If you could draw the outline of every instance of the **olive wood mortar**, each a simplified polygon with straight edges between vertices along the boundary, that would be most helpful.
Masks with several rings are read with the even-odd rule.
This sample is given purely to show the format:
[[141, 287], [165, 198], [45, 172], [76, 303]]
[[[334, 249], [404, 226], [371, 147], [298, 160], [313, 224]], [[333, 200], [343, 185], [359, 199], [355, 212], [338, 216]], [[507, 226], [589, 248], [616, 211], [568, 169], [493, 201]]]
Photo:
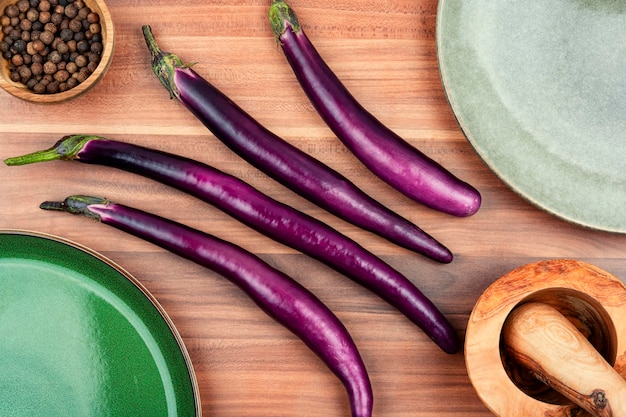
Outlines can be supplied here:
[[466, 364], [469, 377], [483, 403], [497, 416], [586, 417], [626, 417], [626, 286], [616, 277], [590, 264], [571, 260], [549, 260], [526, 265], [503, 276], [486, 289], [477, 302], [468, 321], [465, 345]]
[[[32, 103], [49, 104], [60, 103], [68, 101], [81, 96], [97, 84], [105, 75], [112, 61], [115, 44], [115, 32], [112, 18], [106, 3], [102, 0], [83, 0], [86, 5], [99, 15], [103, 41], [103, 48], [100, 61], [94, 72], [84, 81], [73, 88], [62, 92], [49, 94], [38, 94], [28, 89], [23, 83], [11, 81], [9, 71], [9, 62], [0, 56], [0, 87], [9, 93], [14, 96]], [[2, 13], [7, 6], [17, 3], [17, 0], [0, 0], [0, 13]], [[0, 31], [0, 41], [4, 36]]]

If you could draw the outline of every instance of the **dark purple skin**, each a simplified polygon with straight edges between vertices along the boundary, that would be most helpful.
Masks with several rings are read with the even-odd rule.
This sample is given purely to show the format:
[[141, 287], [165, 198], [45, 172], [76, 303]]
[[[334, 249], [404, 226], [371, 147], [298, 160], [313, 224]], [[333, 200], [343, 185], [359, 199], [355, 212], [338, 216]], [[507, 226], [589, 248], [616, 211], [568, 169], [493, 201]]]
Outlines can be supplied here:
[[480, 193], [470, 185], [462, 181], [400, 137], [368, 112], [351, 94], [327, 65], [303, 31], [293, 10], [282, 0], [273, 0], [270, 10], [270, 22], [276, 38], [304, 91], [322, 118], [344, 145], [371, 171], [390, 185], [410, 198], [431, 208], [457, 216], [468, 216], [473, 214], [479, 209], [481, 202]]
[[275, 200], [235, 177], [200, 162], [174, 155], [126, 143], [105, 139], [97, 136], [73, 135], [62, 138], [50, 149], [8, 159], [3, 162], [10, 166], [57, 160], [76, 160], [84, 163], [111, 166], [148, 177], [190, 194], [217, 207], [243, 223], [273, 239], [317, 259], [372, 291], [397, 309], [418, 326], [446, 353], [456, 353], [460, 347], [460, 342], [454, 329], [445, 317], [429, 299], [406, 277], [356, 242], [316, 219]]
[[126, 206], [109, 202], [101, 198], [86, 196], [70, 196], [62, 202], [43, 202], [41, 208], [51, 210], [59, 210], [92, 218], [157, 245], [173, 253], [219, 273], [243, 290], [264, 312], [299, 337], [329, 368], [341, 381], [347, 390], [353, 417], [370, 417], [372, 413], [373, 396], [368, 374], [355, 343], [342, 323], [317, 297], [287, 275], [275, 269], [251, 253], [233, 244], [178, 223]]
[[143, 26], [144, 36], [151, 52], [154, 72], [165, 87], [219, 139], [232, 150], [251, 164], [288, 188], [342, 219], [381, 236], [400, 246], [424, 255], [439, 262], [450, 263], [454, 256], [447, 248], [414, 224], [390, 210], [363, 192], [345, 177], [271, 132], [240, 108], [227, 97], [181, 61], [177, 56], [160, 50], [148, 26]]

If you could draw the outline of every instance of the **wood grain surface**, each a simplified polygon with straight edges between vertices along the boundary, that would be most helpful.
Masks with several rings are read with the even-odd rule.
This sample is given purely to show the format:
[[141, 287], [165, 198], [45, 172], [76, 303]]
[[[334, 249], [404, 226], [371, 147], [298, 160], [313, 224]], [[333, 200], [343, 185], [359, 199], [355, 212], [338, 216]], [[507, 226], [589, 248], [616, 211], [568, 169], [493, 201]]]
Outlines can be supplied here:
[[[351, 237], [404, 273], [442, 309], [463, 338], [470, 311], [483, 290], [500, 276], [517, 267], [540, 259], [567, 258], [585, 260], [626, 280], [626, 236], [590, 230], [569, 224], [535, 208], [505, 187], [483, 163], [465, 139], [447, 103], [438, 72], [435, 39], [437, 0], [291, 0], [307, 33], [330, 66], [363, 105], [396, 132], [482, 192], [484, 205], [475, 216], [461, 219], [435, 212], [408, 200], [373, 176], [333, 136], [303, 94], [271, 33], [267, 17], [268, 0], [205, 1], [111, 0], [107, 2], [117, 28], [114, 60], [102, 82], [83, 97], [61, 105], [48, 106], [29, 104], [0, 91], [0, 155], [2, 159], [51, 146], [58, 138], [71, 133], [97, 134], [195, 158], [242, 178], [273, 197], [315, 216]], [[0, 229], [25, 229], [61, 236], [92, 248], [124, 267], [148, 288], [171, 316], [189, 351], [197, 376], [204, 415], [215, 417], [349, 416], [348, 402], [342, 385], [300, 341], [265, 315], [234, 286], [216, 274], [112, 228], [65, 214], [40, 211], [39, 203], [78, 193], [99, 195], [176, 220], [239, 244], [295, 278], [315, 293], [340, 317], [358, 344], [371, 377], [375, 398], [375, 417], [455, 416], [476, 417], [492, 415], [475, 393], [466, 372], [463, 353], [448, 355], [440, 351], [419, 329], [377, 297], [322, 264], [262, 236], [214, 208], [156, 182], [112, 169], [62, 161], [21, 167], [0, 166]], [[232, 153], [166, 92], [151, 72], [149, 58], [141, 33], [141, 24], [150, 24], [162, 47], [195, 64], [196, 70], [272, 131], [344, 174], [372, 196], [411, 220], [448, 246], [456, 254], [453, 263], [443, 266], [401, 248], [330, 215], [271, 180]]]

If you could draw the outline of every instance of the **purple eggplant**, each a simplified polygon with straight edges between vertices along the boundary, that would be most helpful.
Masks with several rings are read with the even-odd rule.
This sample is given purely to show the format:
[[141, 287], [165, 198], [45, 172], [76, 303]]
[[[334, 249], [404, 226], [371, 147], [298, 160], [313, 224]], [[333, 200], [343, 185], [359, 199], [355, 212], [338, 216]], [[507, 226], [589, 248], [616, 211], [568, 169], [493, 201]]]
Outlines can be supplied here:
[[312, 217], [275, 200], [235, 177], [197, 161], [135, 145], [106, 139], [97, 136], [73, 135], [62, 138], [50, 149], [8, 159], [3, 162], [9, 166], [56, 160], [76, 160], [84, 163], [111, 166], [148, 177], [188, 193], [219, 208], [243, 223], [273, 239], [319, 260], [372, 291], [397, 309], [422, 329], [446, 353], [456, 353], [461, 345], [454, 329], [445, 317], [428, 298], [406, 277], [353, 240]]
[[447, 248], [414, 224], [390, 210], [370, 197], [339, 173], [272, 133], [229, 99], [187, 65], [176, 55], [162, 51], [158, 46], [149, 26], [143, 26], [144, 37], [151, 53], [154, 72], [173, 97], [177, 99], [199, 119], [224, 144], [251, 164], [288, 188], [337, 216], [362, 228], [377, 234], [402, 247], [412, 250], [443, 263], [451, 263], [453, 255]]
[[369, 169], [384, 181], [410, 198], [431, 208], [457, 216], [468, 216], [473, 214], [479, 209], [481, 202], [481, 195], [474, 187], [459, 179], [439, 164], [418, 150], [383, 124], [364, 108], [350, 93], [321, 57], [303, 30], [293, 9], [284, 0], [273, 0], [269, 12], [270, 24], [277, 40], [303, 89], [323, 120], [348, 149]]
[[123, 205], [112, 203], [103, 198], [87, 196], [69, 196], [62, 202], [45, 202], [40, 205], [42, 209], [63, 211], [97, 220], [152, 243], [220, 274], [239, 287], [267, 314], [299, 337], [340, 379], [348, 392], [353, 417], [370, 417], [372, 413], [373, 396], [368, 375], [362, 359], [352, 338], [338, 318], [314, 295], [287, 275], [275, 269], [256, 256], [242, 248], [213, 236], [161, 217]]

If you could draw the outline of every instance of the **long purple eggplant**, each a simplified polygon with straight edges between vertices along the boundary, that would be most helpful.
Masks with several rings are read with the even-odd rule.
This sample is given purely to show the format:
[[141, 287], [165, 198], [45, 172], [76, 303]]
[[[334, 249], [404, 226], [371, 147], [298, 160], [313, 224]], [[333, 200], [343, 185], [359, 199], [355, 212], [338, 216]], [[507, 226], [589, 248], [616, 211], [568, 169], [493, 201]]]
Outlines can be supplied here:
[[451, 263], [453, 256], [447, 248], [414, 224], [390, 210], [363, 192], [345, 177], [268, 130], [173, 54], [162, 51], [158, 46], [149, 26], [143, 26], [144, 37], [151, 53], [154, 72], [173, 97], [177, 99], [199, 119], [218, 139], [248, 162], [290, 189], [337, 216], [362, 228], [377, 234], [403, 247], [417, 252], [443, 263]]
[[418, 150], [383, 124], [364, 108], [350, 93], [321, 57], [303, 30], [293, 9], [284, 0], [273, 0], [269, 13], [270, 23], [277, 40], [303, 89], [322, 118], [340, 140], [362, 163], [380, 178], [407, 196], [431, 208], [457, 216], [468, 216], [473, 214], [479, 209], [481, 202], [481, 195], [474, 187], [459, 179], [439, 164]]
[[417, 325], [446, 353], [456, 353], [461, 344], [454, 329], [442, 313], [409, 279], [353, 240], [312, 217], [275, 200], [235, 177], [194, 160], [126, 143], [106, 139], [96, 136], [74, 135], [62, 138], [50, 149], [8, 159], [3, 162], [9, 166], [56, 160], [76, 160], [84, 163], [111, 166], [148, 177], [188, 193], [219, 208], [248, 226], [280, 242], [319, 260], [372, 291], [397, 309]]
[[340, 379], [348, 392], [353, 417], [370, 417], [372, 413], [373, 397], [368, 374], [353, 339], [338, 318], [314, 295], [287, 275], [275, 269], [251, 253], [235, 245], [213, 236], [161, 217], [123, 205], [112, 203], [103, 198], [87, 196], [69, 196], [62, 202], [45, 202], [40, 205], [42, 209], [63, 211], [91, 218], [155, 244], [171, 252], [221, 274], [241, 289], [267, 314], [299, 337]]

